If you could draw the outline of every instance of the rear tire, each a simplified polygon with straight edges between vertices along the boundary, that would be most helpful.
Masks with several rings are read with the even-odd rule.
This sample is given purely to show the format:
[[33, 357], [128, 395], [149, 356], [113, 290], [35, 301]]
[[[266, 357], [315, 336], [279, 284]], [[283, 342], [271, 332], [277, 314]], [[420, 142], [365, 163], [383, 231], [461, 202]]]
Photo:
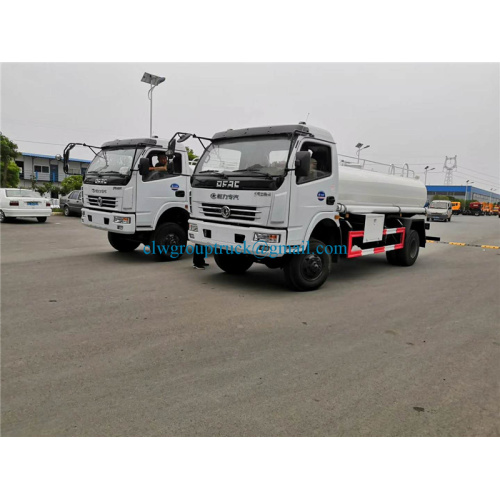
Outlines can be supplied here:
[[[150, 245], [151, 247], [154, 240], [155, 244], [155, 258], [159, 261], [173, 261], [181, 258], [186, 248], [187, 242], [187, 235], [183, 228], [176, 223], [164, 223], [155, 230], [151, 239]], [[159, 254], [159, 246], [162, 253]], [[169, 249], [175, 247], [173, 251]], [[163, 253], [164, 248], [167, 253]]]
[[[387, 258], [390, 263], [394, 265], [398, 265], [406, 267], [412, 266], [414, 264], [418, 257], [420, 245], [420, 240], [418, 232], [414, 230], [410, 229], [407, 233], [405, 240], [404, 247], [401, 249], [389, 252], [387, 252]], [[389, 258], [389, 254], [394, 254], [392, 255]], [[392, 261], [389, 259], [393, 259]]]
[[2, 210], [0, 210], [0, 223], [4, 223], [6, 222], [8, 218], [7, 218]]
[[238, 275], [244, 274], [253, 264], [253, 260], [247, 255], [236, 254], [226, 253], [221, 254], [214, 254], [214, 259], [218, 267], [225, 272], [229, 274]]
[[141, 243], [130, 239], [128, 239], [121, 234], [110, 232], [108, 232], [108, 240], [112, 247], [116, 250], [123, 252], [131, 252], [135, 250]]
[[47, 221], [47, 217], [37, 217], [38, 222], [41, 223], [45, 223]]
[[[308, 291], [317, 289], [322, 286], [329, 276], [331, 259], [329, 255], [325, 253], [325, 244], [317, 240], [311, 239], [309, 243], [309, 254], [304, 253], [295, 255], [291, 255], [284, 268], [285, 281], [289, 289], [297, 291]], [[318, 254], [318, 247], [322, 246], [322, 252]]]
[[65, 205], [63, 210], [64, 216], [69, 217], [71, 214], [71, 212], [68, 206], [66, 205]]

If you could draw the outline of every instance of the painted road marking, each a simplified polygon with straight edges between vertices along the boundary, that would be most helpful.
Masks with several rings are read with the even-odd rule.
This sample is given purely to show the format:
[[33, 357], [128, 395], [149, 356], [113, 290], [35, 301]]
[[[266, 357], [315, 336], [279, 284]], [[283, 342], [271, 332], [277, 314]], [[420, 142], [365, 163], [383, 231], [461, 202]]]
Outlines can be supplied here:
[[451, 245], [458, 246], [465, 246], [481, 248], [488, 249], [500, 249], [500, 246], [486, 245], [470, 244], [458, 242], [448, 242], [442, 241], [426, 240], [427, 243], [438, 243]]

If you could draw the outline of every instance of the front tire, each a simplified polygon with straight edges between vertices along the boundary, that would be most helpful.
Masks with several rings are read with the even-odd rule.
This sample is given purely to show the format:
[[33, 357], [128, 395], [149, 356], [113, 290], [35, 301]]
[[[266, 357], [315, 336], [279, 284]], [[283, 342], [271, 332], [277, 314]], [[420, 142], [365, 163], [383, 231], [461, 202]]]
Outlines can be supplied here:
[[164, 223], [158, 227], [153, 234], [150, 244], [151, 247], [154, 240], [155, 245], [154, 254], [157, 261], [173, 261], [181, 258], [186, 248], [187, 242], [187, 234], [181, 226], [175, 223]]
[[37, 217], [38, 222], [41, 223], [45, 223], [47, 221], [47, 217]]
[[[329, 255], [325, 253], [325, 245], [320, 241], [311, 239], [309, 243], [309, 253], [305, 254], [291, 255], [284, 268], [285, 281], [288, 287], [293, 290], [300, 291], [308, 291], [317, 289], [322, 286], [329, 276], [331, 259]], [[321, 252], [317, 251], [321, 248]]]
[[63, 210], [64, 216], [69, 217], [71, 214], [71, 212], [68, 206], [66, 205], [65, 205]]
[[112, 247], [116, 250], [123, 252], [131, 252], [135, 250], [141, 243], [130, 239], [128, 239], [121, 234], [110, 232], [108, 232], [108, 240]]
[[229, 274], [239, 275], [243, 274], [251, 267], [253, 263], [252, 259], [248, 256], [239, 254], [224, 253], [222, 254], [214, 254], [214, 259], [219, 268], [225, 272]]

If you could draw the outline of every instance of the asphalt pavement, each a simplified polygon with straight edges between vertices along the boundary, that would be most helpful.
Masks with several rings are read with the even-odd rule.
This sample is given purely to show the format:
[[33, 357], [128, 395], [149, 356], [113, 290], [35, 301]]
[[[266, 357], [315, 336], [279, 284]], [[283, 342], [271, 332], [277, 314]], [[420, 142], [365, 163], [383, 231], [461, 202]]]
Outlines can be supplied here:
[[[362, 257], [334, 265], [329, 281], [318, 291], [297, 294], [286, 289], [281, 271], [254, 265], [245, 276], [226, 276], [209, 257], [207, 271], [194, 270], [188, 257], [172, 263], [157, 263], [139, 249], [130, 255], [117, 252], [108, 245], [106, 233], [82, 226], [78, 218], [51, 217], [45, 225], [24, 219], [1, 225], [1, 432], [7, 436], [500, 436], [500, 355], [499, 314], [500, 250], [432, 243], [422, 250], [415, 266], [405, 268], [389, 266], [384, 255]], [[450, 223], [431, 223], [429, 234], [447, 241], [500, 246], [500, 221], [498, 217], [454, 216]]]

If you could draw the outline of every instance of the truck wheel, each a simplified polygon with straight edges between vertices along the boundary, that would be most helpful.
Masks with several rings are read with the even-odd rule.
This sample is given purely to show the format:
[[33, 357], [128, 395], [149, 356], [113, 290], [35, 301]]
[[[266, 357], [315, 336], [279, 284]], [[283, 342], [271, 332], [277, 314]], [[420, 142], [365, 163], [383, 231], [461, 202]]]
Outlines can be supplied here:
[[[393, 250], [395, 257], [387, 257], [387, 259], [391, 264], [408, 267], [413, 265], [417, 259], [420, 248], [420, 237], [418, 236], [418, 232], [411, 228], [405, 239], [405, 246], [399, 250]], [[395, 259], [394, 263], [388, 259]], [[388, 254], [393, 252], [387, 252]]]
[[[285, 282], [290, 289], [298, 291], [307, 291], [314, 290], [322, 286], [329, 276], [331, 260], [329, 255], [324, 252], [326, 246], [320, 241], [311, 239], [309, 243], [309, 249], [310, 253], [306, 254], [291, 255], [284, 268]], [[318, 247], [322, 247], [322, 251], [318, 253]]]
[[38, 222], [41, 223], [45, 223], [47, 219], [47, 217], [37, 217]]
[[[181, 258], [186, 248], [187, 242], [187, 235], [182, 227], [175, 223], [164, 223], [158, 227], [153, 234], [150, 244], [151, 246], [153, 241], [155, 242], [154, 254], [157, 261], [172, 261]], [[151, 247], [151, 253], [153, 250]]]
[[125, 235], [111, 232], [108, 232], [108, 240], [112, 247], [116, 250], [123, 252], [131, 252], [135, 250], [141, 243], [127, 238], [126, 239]]
[[64, 216], [69, 217], [71, 214], [69, 207], [66, 204], [63, 211], [64, 215]]
[[247, 255], [242, 255], [227, 253], [221, 254], [214, 254], [214, 259], [219, 268], [225, 272], [229, 274], [235, 274], [237, 275], [245, 273], [253, 264], [253, 260]]

